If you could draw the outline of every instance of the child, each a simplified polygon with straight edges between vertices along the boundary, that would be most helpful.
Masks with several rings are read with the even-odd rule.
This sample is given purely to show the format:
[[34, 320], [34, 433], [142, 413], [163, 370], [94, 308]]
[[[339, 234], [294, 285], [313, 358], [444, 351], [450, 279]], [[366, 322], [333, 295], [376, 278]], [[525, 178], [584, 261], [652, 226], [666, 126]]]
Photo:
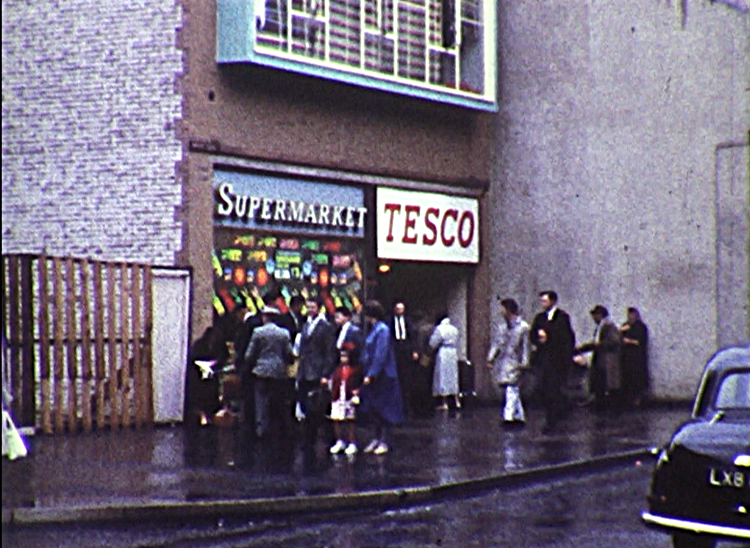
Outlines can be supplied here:
[[355, 345], [351, 343], [345, 343], [340, 352], [339, 364], [332, 377], [331, 410], [330, 417], [334, 424], [334, 429], [337, 441], [330, 449], [330, 454], [336, 454], [343, 451], [348, 455], [353, 455], [357, 453], [358, 449], [356, 444], [355, 431], [356, 406], [358, 402], [358, 395], [362, 380], [360, 368], [357, 363]]

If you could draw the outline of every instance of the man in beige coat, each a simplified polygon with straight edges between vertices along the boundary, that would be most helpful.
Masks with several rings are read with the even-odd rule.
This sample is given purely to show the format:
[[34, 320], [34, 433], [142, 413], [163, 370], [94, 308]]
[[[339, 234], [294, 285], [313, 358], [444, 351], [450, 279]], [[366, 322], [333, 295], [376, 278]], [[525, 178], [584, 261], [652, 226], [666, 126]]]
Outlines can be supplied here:
[[620, 337], [617, 325], [610, 319], [608, 309], [601, 305], [597, 305], [590, 310], [591, 316], [596, 325], [593, 339], [577, 348], [578, 352], [584, 352], [593, 351], [591, 376], [590, 377], [590, 389], [595, 397], [595, 408], [602, 411], [607, 407], [617, 407], [621, 385], [621, 380], [619, 354], [620, 348]]

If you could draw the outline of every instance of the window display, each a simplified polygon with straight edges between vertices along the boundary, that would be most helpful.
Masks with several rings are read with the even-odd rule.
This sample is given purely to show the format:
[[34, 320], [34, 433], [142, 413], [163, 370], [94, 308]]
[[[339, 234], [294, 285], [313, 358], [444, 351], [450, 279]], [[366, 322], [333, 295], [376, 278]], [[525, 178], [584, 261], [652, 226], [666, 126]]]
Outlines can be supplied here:
[[357, 239], [295, 236], [286, 234], [262, 233], [228, 229], [218, 229], [215, 236], [215, 246], [212, 259], [214, 276], [214, 295], [213, 300], [215, 312], [219, 317], [231, 312], [239, 305], [244, 304], [254, 315], [263, 305], [263, 299], [268, 295], [273, 296], [282, 313], [286, 313], [291, 296], [321, 297], [328, 312], [333, 313], [336, 307], [345, 306], [356, 314], [362, 310], [363, 290], [362, 241]]

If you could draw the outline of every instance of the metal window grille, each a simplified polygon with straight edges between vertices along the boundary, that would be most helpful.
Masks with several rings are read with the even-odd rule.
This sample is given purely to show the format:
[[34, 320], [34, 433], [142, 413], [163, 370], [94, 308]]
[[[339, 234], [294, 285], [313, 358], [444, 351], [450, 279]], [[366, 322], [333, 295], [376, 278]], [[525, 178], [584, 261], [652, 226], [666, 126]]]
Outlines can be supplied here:
[[450, 88], [481, 94], [482, 90], [467, 84], [464, 77], [465, 63], [476, 62], [476, 55], [464, 58], [468, 48], [481, 48], [482, 12], [481, 0], [259, 0], [255, 8], [263, 10], [260, 17], [256, 14], [257, 31], [256, 49], [266, 52], [363, 74], [386, 76], [398, 81], [443, 89]]

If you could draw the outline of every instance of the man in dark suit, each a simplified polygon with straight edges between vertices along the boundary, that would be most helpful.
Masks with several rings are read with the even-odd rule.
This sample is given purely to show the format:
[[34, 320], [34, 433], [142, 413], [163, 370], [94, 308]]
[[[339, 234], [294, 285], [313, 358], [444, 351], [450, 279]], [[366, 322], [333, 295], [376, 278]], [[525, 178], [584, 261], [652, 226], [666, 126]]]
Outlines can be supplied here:
[[294, 344], [297, 334], [301, 332], [303, 326], [306, 320], [301, 311], [305, 302], [304, 298], [298, 294], [291, 297], [289, 304], [289, 311], [279, 317], [279, 323], [289, 331], [292, 344]]
[[298, 395], [300, 405], [305, 416], [304, 441], [304, 447], [306, 455], [313, 456], [319, 428], [322, 422], [323, 416], [321, 410], [315, 408], [315, 398], [320, 396], [321, 390], [327, 383], [336, 363], [332, 355], [334, 346], [334, 333], [333, 328], [326, 318], [322, 301], [318, 298], [311, 298], [306, 301], [308, 316], [307, 320], [302, 328], [299, 347], [299, 367], [297, 373]]
[[344, 344], [351, 343], [353, 346], [349, 352], [350, 358], [354, 364], [358, 363], [361, 349], [364, 339], [360, 328], [352, 323], [352, 312], [347, 308], [342, 306], [337, 308], [334, 315], [334, 323], [338, 327], [333, 356], [335, 363], [338, 355]]
[[419, 357], [416, 336], [409, 320], [406, 316], [406, 306], [402, 300], [397, 300], [394, 305], [394, 314], [389, 323], [392, 337], [394, 341], [399, 383], [401, 388], [403, 408], [406, 415], [414, 415], [415, 402], [414, 385], [415, 375]]
[[575, 346], [575, 335], [573, 331], [569, 315], [557, 306], [558, 297], [555, 291], [543, 291], [539, 294], [543, 311], [534, 318], [530, 333], [531, 342], [535, 349], [534, 365], [540, 368], [542, 377], [541, 381], [542, 397], [546, 413], [546, 423], [543, 431], [549, 433], [557, 424], [568, 406], [561, 389], [566, 382], [569, 369], [571, 367]]
[[289, 405], [289, 412], [291, 416], [294, 416], [296, 402], [297, 400], [295, 389], [296, 379], [296, 369], [299, 363], [298, 352], [299, 348], [297, 338], [306, 322], [306, 318], [302, 313], [302, 309], [306, 300], [301, 295], [293, 295], [289, 302], [289, 310], [284, 314], [278, 316], [277, 321], [278, 325], [289, 331], [290, 339], [294, 351], [293, 366], [288, 370], [289, 377], [286, 382], [286, 391], [285, 398]]

